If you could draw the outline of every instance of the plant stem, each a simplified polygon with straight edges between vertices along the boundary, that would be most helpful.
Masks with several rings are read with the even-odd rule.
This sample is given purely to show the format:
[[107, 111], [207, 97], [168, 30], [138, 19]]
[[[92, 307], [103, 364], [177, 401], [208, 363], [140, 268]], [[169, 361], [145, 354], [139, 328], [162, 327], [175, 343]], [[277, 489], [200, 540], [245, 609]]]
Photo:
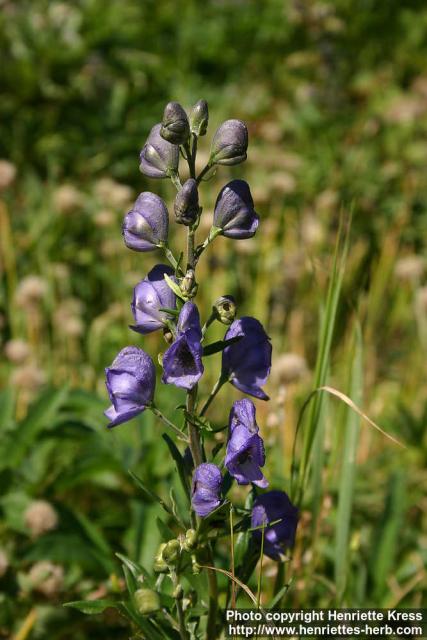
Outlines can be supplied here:
[[211, 168], [212, 166], [209, 162], [203, 169], [196, 179], [199, 185], [202, 179]]
[[220, 375], [211, 392], [200, 413], [200, 416], [206, 415], [205, 414], [211, 403], [221, 388], [225, 383], [228, 380], [221, 375]]
[[148, 407], [152, 412], [155, 415], [165, 424], [171, 428], [179, 437], [181, 439], [188, 443], [189, 441], [183, 432], [175, 425], [153, 404]]
[[180, 635], [182, 640], [188, 640], [189, 637], [186, 629], [183, 610], [182, 607], [182, 603], [180, 599], [176, 599], [177, 614], [178, 616]]
[[[218, 589], [216, 573], [213, 569], [208, 569], [209, 603], [207, 626], [207, 632], [206, 636], [207, 640], [215, 640], [217, 636], [216, 631], [216, 619], [218, 607]], [[211, 545], [209, 543], [208, 548], [209, 565], [214, 566], [213, 554]]]
[[182, 185], [178, 174], [176, 173], [172, 173], [170, 176], [170, 178], [172, 182], [178, 191], [181, 189]]
[[213, 241], [216, 237], [222, 233], [222, 228], [212, 227], [210, 232], [208, 236], [205, 240], [201, 245], [197, 246], [196, 251], [195, 249], [196, 260], [198, 260], [201, 255], [205, 250]]
[[161, 245], [161, 249], [162, 249], [165, 255], [165, 256], [174, 268], [176, 270], [178, 267], [178, 262], [169, 247], [166, 243], [165, 243]]
[[[188, 427], [189, 441], [190, 450], [192, 455], [195, 467], [203, 463], [203, 455], [200, 440], [199, 430], [198, 430], [197, 426], [188, 421], [186, 423]], [[187, 393], [186, 408], [188, 413], [193, 413], [194, 411], [197, 394], [197, 384], [191, 391]]]

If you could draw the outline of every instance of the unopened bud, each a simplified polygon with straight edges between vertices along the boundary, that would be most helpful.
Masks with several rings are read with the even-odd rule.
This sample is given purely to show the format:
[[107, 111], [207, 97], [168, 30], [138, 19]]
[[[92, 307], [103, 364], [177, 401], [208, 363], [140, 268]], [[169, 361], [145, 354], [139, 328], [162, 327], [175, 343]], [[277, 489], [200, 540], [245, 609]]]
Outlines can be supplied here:
[[163, 558], [163, 551], [166, 546], [166, 543], [162, 543], [159, 547], [159, 548], [155, 557], [153, 565], [153, 570], [157, 573], [167, 573], [168, 571], [168, 567], [166, 563]]
[[188, 269], [188, 270], [183, 279], [180, 286], [180, 289], [187, 298], [191, 298], [195, 296], [197, 291], [198, 285], [195, 279], [195, 273], [193, 269]]
[[172, 594], [175, 599], [180, 600], [183, 598], [183, 594], [184, 594], [183, 588], [181, 584], [178, 584], [175, 588]]
[[190, 130], [188, 118], [186, 112], [180, 104], [176, 102], [170, 102], [165, 106], [160, 134], [164, 139], [173, 144], [179, 145], [187, 142], [189, 136]]
[[232, 165], [238, 164], [246, 160], [248, 143], [248, 132], [245, 123], [236, 119], [231, 119], [222, 123], [215, 133], [212, 141], [210, 163], [211, 165], [215, 164]]
[[196, 221], [199, 214], [199, 199], [196, 179], [189, 178], [184, 184], [176, 196], [174, 206], [174, 210], [177, 223], [189, 226], [193, 225]]
[[158, 593], [150, 589], [138, 589], [134, 594], [135, 601], [138, 612], [143, 615], [147, 615], [155, 612], [160, 609], [160, 599]]
[[209, 118], [208, 104], [206, 100], [201, 99], [194, 105], [190, 113], [189, 119], [191, 132], [198, 136], [203, 136], [206, 134]]
[[180, 548], [180, 544], [178, 540], [174, 539], [169, 541], [165, 546], [162, 552], [162, 558], [168, 565], [175, 564], [179, 557]]
[[167, 326], [163, 331], [163, 336], [165, 340], [168, 344], [172, 344], [172, 343], [174, 339], [173, 335], [171, 331]]
[[200, 574], [201, 570], [201, 568], [197, 560], [195, 555], [193, 555], [192, 558], [192, 571], [194, 575], [196, 575]]
[[231, 325], [235, 318], [236, 314], [236, 304], [234, 298], [231, 296], [222, 296], [216, 300], [213, 306], [213, 309], [216, 315], [217, 320], [226, 325]]
[[186, 531], [184, 540], [183, 545], [182, 545], [185, 551], [190, 551], [194, 549], [196, 547], [198, 538], [197, 531], [193, 529], [190, 529]]

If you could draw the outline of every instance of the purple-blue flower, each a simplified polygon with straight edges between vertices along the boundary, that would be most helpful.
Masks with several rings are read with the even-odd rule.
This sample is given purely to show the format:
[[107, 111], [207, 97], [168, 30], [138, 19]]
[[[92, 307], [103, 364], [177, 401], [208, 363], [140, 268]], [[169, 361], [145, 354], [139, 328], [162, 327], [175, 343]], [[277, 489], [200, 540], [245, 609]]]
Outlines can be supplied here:
[[[294, 542], [298, 518], [298, 509], [293, 505], [285, 492], [277, 490], [273, 490], [257, 497], [254, 502], [251, 519], [251, 527], [254, 528], [276, 522], [270, 526], [266, 526], [264, 530], [264, 553], [274, 560], [279, 560], [285, 549], [293, 546]], [[260, 544], [262, 539], [262, 527], [253, 531], [253, 535], [256, 541]]]
[[221, 229], [224, 236], [235, 239], [245, 239], [254, 236], [259, 224], [259, 215], [255, 212], [253, 201], [248, 183], [243, 180], [233, 180], [223, 187], [218, 196], [215, 204], [213, 224], [216, 228]]
[[230, 413], [229, 432], [225, 461], [225, 465], [231, 475], [237, 480], [238, 484], [244, 485], [252, 483], [262, 488], [266, 488], [268, 483], [261, 470], [265, 463], [265, 452], [262, 438], [258, 435], [258, 426], [256, 422], [255, 407], [249, 399], [244, 399], [235, 402]]
[[179, 147], [164, 139], [160, 134], [162, 124], [158, 123], [152, 128], [145, 144], [140, 154], [140, 171], [147, 176], [153, 178], [166, 178], [177, 173], [179, 161]]
[[178, 319], [177, 328], [177, 337], [163, 356], [163, 371], [162, 382], [168, 384], [173, 384], [178, 387], [190, 390], [195, 386], [201, 377], [204, 371], [202, 360], [202, 347], [201, 343], [202, 335], [200, 324], [200, 318], [198, 310], [195, 304], [191, 302], [186, 302], [182, 308]]
[[134, 250], [143, 252], [155, 250], [159, 246], [167, 241], [169, 225], [169, 216], [167, 208], [163, 200], [155, 194], [150, 192], [143, 192], [138, 197], [131, 211], [126, 214], [123, 224], [123, 234], [125, 243], [127, 247]]
[[225, 340], [240, 336], [240, 340], [227, 346], [223, 351], [222, 358], [222, 376], [227, 378], [237, 388], [245, 393], [267, 401], [268, 397], [261, 388], [266, 382], [270, 373], [272, 349], [269, 338], [260, 322], [253, 317], [242, 317], [232, 323], [225, 335]]
[[132, 312], [135, 319], [135, 325], [131, 326], [132, 329], [141, 334], [147, 334], [164, 327], [168, 318], [168, 314], [160, 309], [165, 308], [172, 309], [176, 309], [176, 297], [164, 279], [166, 273], [172, 280], [176, 281], [173, 269], [166, 265], [159, 264], [154, 267], [143, 280], [136, 285], [131, 306]]
[[209, 463], [204, 463], [196, 467], [193, 475], [192, 488], [192, 507], [198, 516], [205, 517], [208, 515], [220, 505], [220, 493], [222, 481], [221, 471], [215, 464]]
[[248, 136], [248, 131], [245, 123], [237, 119], [229, 119], [222, 123], [215, 132], [212, 142], [211, 149], [210, 164], [234, 165], [242, 162], [247, 159]]
[[156, 379], [155, 367], [151, 358], [142, 350], [135, 346], [130, 346], [121, 350], [110, 367], [105, 369], [106, 377], [106, 385], [112, 405], [104, 412], [111, 422], [107, 426], [111, 428], [129, 420], [145, 410], [153, 401]]

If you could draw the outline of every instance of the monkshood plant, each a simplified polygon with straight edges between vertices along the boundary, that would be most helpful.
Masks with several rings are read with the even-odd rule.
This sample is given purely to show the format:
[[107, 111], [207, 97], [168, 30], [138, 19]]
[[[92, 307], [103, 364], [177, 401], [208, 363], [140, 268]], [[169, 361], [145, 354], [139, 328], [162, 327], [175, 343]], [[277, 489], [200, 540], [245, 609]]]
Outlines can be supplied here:
[[[212, 225], [207, 238], [197, 245], [195, 237], [202, 214], [198, 188], [222, 165], [236, 165], [247, 159], [248, 129], [241, 120], [231, 119], [221, 124], [213, 136], [209, 162], [196, 176], [196, 156], [199, 137], [206, 134], [208, 123], [208, 104], [201, 99], [187, 115], [179, 103], [171, 102], [165, 108], [162, 122], [153, 127], [140, 154], [140, 169], [147, 177], [171, 180], [177, 189], [174, 205], [175, 222], [188, 228], [186, 248], [177, 258], [168, 245], [169, 215], [165, 202], [155, 193], [142, 192], [123, 222], [124, 241], [129, 249], [141, 252], [162, 250], [170, 265], [156, 264], [135, 288], [131, 307], [134, 320], [131, 328], [143, 336], [161, 330], [167, 345], [165, 351], [157, 356], [162, 369], [161, 383], [181, 388], [185, 394], [180, 425], [173, 423], [156, 403], [156, 368], [152, 357], [142, 347], [128, 346], [122, 349], [106, 372], [106, 386], [112, 403], [105, 413], [109, 420], [108, 428], [114, 428], [146, 411], [153, 412], [173, 437], [163, 435], [176, 465], [189, 508], [183, 513], [178, 512], [176, 504], [168, 504], [156, 496], [135, 477], [145, 494], [159, 501], [167, 514], [169, 524], [164, 526], [165, 538], [148, 570], [122, 556], [129, 595], [127, 601], [98, 604], [98, 608], [113, 605], [129, 618], [145, 638], [216, 639], [221, 633], [223, 622], [222, 609], [234, 605], [242, 589], [251, 594], [246, 584], [263, 553], [277, 561], [294, 542], [298, 512], [284, 491], [267, 489], [269, 485], [263, 471], [266, 459], [254, 404], [249, 397], [238, 400], [230, 407], [226, 434], [221, 444], [208, 437], [222, 430], [207, 419], [208, 410], [223, 386], [229, 383], [248, 396], [269, 400], [262, 388], [270, 374], [272, 346], [263, 326], [254, 317], [238, 317], [235, 301], [226, 294], [213, 302], [210, 312], [203, 319], [195, 301], [198, 289], [197, 265], [205, 250], [220, 235], [238, 242], [253, 237], [260, 225], [249, 186], [244, 180], [232, 180], [220, 190], [215, 205]], [[216, 384], [207, 398], [200, 398], [198, 385], [204, 373], [204, 359], [222, 351], [222, 364]], [[226, 498], [233, 482], [250, 487], [245, 505], [234, 505]], [[209, 326], [214, 322], [223, 323], [225, 333], [222, 341], [208, 343]], [[231, 536], [234, 548], [232, 555], [225, 563], [216, 551]], [[229, 586], [225, 593], [219, 593], [217, 581], [218, 571], [228, 576]], [[179, 170], [180, 157], [188, 164], [189, 178], [183, 182]]]

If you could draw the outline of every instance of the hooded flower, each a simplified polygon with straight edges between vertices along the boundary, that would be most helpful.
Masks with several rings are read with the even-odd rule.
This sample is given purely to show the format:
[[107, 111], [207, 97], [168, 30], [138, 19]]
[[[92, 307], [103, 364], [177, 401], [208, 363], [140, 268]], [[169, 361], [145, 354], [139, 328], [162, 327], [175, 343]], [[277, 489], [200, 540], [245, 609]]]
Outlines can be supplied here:
[[138, 283], [134, 289], [134, 294], [131, 306], [132, 312], [135, 319], [135, 325], [130, 328], [141, 334], [147, 334], [164, 327], [169, 314], [160, 310], [161, 308], [176, 309], [176, 297], [164, 279], [165, 273], [175, 281], [173, 268], [160, 264], [154, 267], [142, 281]]
[[231, 412], [229, 424], [230, 432], [226, 453], [225, 465], [231, 475], [237, 480], [238, 484], [245, 485], [251, 483], [265, 489], [269, 485], [260, 468], [265, 465], [265, 453], [262, 439], [258, 434], [258, 428], [255, 416], [255, 407], [251, 401], [247, 399], [234, 402]]
[[220, 492], [222, 480], [221, 471], [215, 464], [207, 463], [203, 463], [196, 468], [193, 475], [192, 490], [192, 507], [198, 516], [205, 517], [208, 515], [220, 505]]
[[110, 367], [106, 369], [106, 385], [112, 405], [104, 413], [110, 419], [109, 428], [116, 426], [129, 420], [145, 410], [153, 400], [156, 380], [155, 369], [152, 359], [142, 350], [134, 346], [129, 346], [120, 351]]
[[155, 250], [158, 246], [167, 241], [169, 224], [169, 217], [167, 208], [163, 200], [155, 194], [150, 192], [144, 192], [140, 194], [135, 203], [133, 209], [126, 214], [123, 224], [123, 234], [125, 243], [127, 247], [136, 251], [145, 252]]
[[189, 178], [184, 184], [176, 196], [174, 206], [174, 210], [177, 223], [189, 226], [193, 225], [196, 221], [199, 214], [199, 201], [197, 184], [196, 180]]
[[[278, 490], [273, 490], [257, 497], [254, 503], [251, 519], [251, 527], [254, 528], [276, 522], [270, 526], [266, 526], [264, 530], [264, 553], [274, 560], [279, 560], [285, 548], [293, 546], [294, 542], [298, 518], [298, 510], [291, 502], [286, 493]], [[262, 527], [253, 531], [253, 535], [256, 541], [261, 545], [262, 535]]]
[[175, 173], [177, 173], [179, 161], [179, 147], [164, 139], [160, 134], [162, 124], [158, 123], [153, 127], [140, 154], [140, 171], [147, 176], [153, 178], [166, 178]]
[[200, 325], [200, 319], [198, 310], [195, 304], [191, 302], [186, 302], [182, 308], [178, 319], [177, 328], [177, 337], [169, 348], [165, 353], [163, 359], [163, 371], [162, 382], [169, 384], [173, 384], [178, 387], [190, 390], [195, 386], [203, 374], [204, 368], [202, 362], [202, 347], [201, 343], [202, 335]]
[[216, 131], [212, 141], [210, 163], [213, 164], [234, 165], [242, 162], [247, 159], [248, 136], [247, 128], [244, 122], [236, 119], [229, 119], [222, 123]]
[[160, 135], [166, 140], [175, 145], [185, 144], [189, 138], [190, 130], [189, 122], [186, 112], [180, 104], [176, 102], [171, 102], [166, 105], [164, 111], [162, 125], [160, 131]]
[[215, 206], [213, 223], [216, 228], [221, 229], [224, 236], [235, 239], [245, 239], [254, 236], [259, 224], [259, 217], [255, 211], [253, 201], [248, 183], [242, 180], [233, 180], [224, 187], [220, 192], [217, 198]]
[[232, 323], [225, 336], [225, 340], [240, 336], [241, 339], [225, 348], [222, 355], [222, 375], [227, 378], [237, 388], [243, 392], [266, 401], [268, 397], [261, 388], [266, 382], [270, 373], [272, 348], [269, 339], [260, 322], [253, 317], [242, 317]]

